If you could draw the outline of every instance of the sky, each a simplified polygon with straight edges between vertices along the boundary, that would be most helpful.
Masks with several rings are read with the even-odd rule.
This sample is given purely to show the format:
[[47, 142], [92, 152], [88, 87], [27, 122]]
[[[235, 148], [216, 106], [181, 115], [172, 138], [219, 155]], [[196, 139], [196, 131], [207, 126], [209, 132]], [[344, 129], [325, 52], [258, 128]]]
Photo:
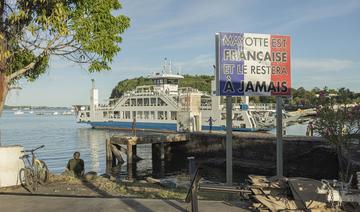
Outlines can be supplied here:
[[9, 93], [6, 104], [11, 105], [24, 105], [69, 106], [79, 104], [89, 104], [90, 96], [91, 79], [95, 79], [96, 85], [99, 90], [100, 102], [105, 103], [110, 96], [112, 88], [121, 80], [148, 75], [161, 70], [165, 57], [172, 61], [174, 69], [184, 74], [203, 74], [212, 75], [215, 61], [215, 32], [242, 32], [270, 34], [290, 35], [292, 40], [291, 49], [292, 83], [294, 88], [303, 87], [310, 89], [314, 87], [322, 88], [326, 86], [333, 88], [346, 87], [360, 93], [360, 0], [321, 0], [317, 1], [275, 0], [270, 1], [260, 0], [144, 0], [121, 0], [122, 8], [118, 13], [131, 17], [131, 26], [122, 36], [124, 41], [120, 44], [121, 50], [112, 63], [112, 70], [93, 74], [88, 73], [85, 67], [58, 57], [51, 58], [48, 72], [34, 82], [20, 81], [21, 90], [13, 90]]

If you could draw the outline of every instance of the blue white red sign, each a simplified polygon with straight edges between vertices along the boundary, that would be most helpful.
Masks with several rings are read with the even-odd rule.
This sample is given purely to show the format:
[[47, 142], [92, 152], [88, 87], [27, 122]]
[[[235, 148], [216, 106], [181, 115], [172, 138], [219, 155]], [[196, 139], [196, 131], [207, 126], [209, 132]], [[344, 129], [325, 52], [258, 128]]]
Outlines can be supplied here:
[[216, 63], [217, 71], [216, 75], [217, 91], [217, 95], [224, 96], [289, 96], [291, 93], [291, 81], [290, 36], [262, 34], [246, 33], [225, 33], [221, 32], [216, 34]]

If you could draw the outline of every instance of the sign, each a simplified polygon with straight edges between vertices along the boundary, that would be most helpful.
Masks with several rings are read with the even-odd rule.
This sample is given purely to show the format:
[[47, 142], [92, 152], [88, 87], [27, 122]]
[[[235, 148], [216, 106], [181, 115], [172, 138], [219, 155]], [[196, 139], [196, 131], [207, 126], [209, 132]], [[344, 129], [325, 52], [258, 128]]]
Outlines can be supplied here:
[[240, 104], [240, 110], [247, 111], [249, 107], [248, 108], [248, 104]]
[[216, 94], [222, 96], [289, 96], [291, 92], [290, 39], [288, 36], [263, 34], [243, 33], [225, 33], [221, 32], [216, 34], [216, 79], [217, 87]]

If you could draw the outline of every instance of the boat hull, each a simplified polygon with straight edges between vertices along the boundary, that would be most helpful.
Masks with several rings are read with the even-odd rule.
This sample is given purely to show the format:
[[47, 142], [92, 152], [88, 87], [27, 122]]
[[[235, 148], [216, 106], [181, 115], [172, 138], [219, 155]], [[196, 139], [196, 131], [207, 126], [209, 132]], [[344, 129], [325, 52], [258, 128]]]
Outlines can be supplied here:
[[[175, 123], [165, 123], [143, 122], [137, 122], [136, 125], [136, 129], [146, 130], [151, 131], [177, 131], [177, 124]], [[132, 128], [132, 122], [120, 122], [116, 121], [118, 122], [84, 122], [90, 124], [92, 128], [110, 129], [131, 130]], [[233, 128], [233, 131], [248, 132], [260, 131], [259, 129], [251, 128]], [[225, 131], [227, 127], [223, 126], [213, 126], [212, 129], [214, 131]], [[206, 131], [210, 130], [210, 126], [206, 125], [202, 125], [202, 130]]]

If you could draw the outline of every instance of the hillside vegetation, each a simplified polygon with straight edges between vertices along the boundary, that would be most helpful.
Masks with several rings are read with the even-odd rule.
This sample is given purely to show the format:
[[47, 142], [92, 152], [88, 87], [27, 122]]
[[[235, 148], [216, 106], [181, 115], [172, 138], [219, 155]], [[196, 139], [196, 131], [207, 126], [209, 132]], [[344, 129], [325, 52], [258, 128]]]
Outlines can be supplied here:
[[[184, 75], [184, 79], [180, 79], [179, 86], [182, 87], [190, 87], [209, 93], [211, 92], [211, 81], [213, 78], [213, 76], [203, 75]], [[135, 89], [136, 86], [149, 85], [153, 84], [151, 79], [150, 79], [143, 77], [138, 77], [138, 78], [122, 80], [113, 89], [110, 98], [117, 98], [121, 97], [124, 93], [124, 92], [129, 91]]]

